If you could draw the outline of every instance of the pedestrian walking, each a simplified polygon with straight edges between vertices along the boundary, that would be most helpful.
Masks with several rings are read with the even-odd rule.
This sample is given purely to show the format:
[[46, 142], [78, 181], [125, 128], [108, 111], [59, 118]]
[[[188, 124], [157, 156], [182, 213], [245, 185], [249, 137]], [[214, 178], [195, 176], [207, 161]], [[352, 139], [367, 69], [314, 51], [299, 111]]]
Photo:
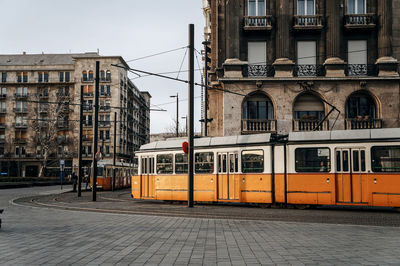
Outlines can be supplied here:
[[73, 191], [74, 192], [76, 192], [77, 184], [77, 175], [75, 173], [74, 171], [72, 174]]
[[89, 176], [88, 174], [85, 174], [85, 179], [84, 177], [86, 185], [85, 190], [87, 190], [89, 185], [89, 179], [90, 181]]

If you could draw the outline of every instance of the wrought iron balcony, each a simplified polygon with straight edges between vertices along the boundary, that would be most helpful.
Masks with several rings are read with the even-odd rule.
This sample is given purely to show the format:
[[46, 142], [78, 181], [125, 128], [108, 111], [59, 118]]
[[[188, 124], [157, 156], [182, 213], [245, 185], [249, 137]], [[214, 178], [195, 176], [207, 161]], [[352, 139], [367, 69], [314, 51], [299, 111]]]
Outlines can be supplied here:
[[325, 69], [323, 65], [304, 65], [300, 64], [302, 65], [296, 65], [294, 69], [294, 76], [299, 77], [308, 77], [325, 76]]
[[273, 66], [272, 65], [260, 64], [249, 64], [247, 70], [246, 76], [251, 77], [274, 77], [275, 71]]
[[21, 98], [19, 99], [24, 98], [28, 98], [28, 93], [16, 93], [13, 95], [17, 98]]
[[323, 19], [322, 15], [298, 15], [294, 16], [294, 29], [297, 30], [321, 30], [323, 27]]
[[376, 119], [365, 117], [359, 117], [357, 118], [346, 118], [346, 125], [345, 125], [347, 130], [366, 129], [372, 129], [381, 128], [383, 127], [383, 123], [381, 119]]
[[369, 13], [371, 14], [349, 14], [345, 15], [345, 28], [349, 30], [354, 29], [372, 29], [376, 27], [376, 16], [377, 15]]
[[17, 122], [15, 124], [14, 122], [14, 127], [20, 129], [26, 129], [27, 127], [27, 123]]
[[277, 122], [276, 120], [258, 119], [242, 119], [242, 133], [246, 134], [247, 133], [267, 132], [276, 132], [276, 126]]
[[372, 64], [348, 64], [345, 69], [346, 75], [349, 76], [376, 76], [378, 75], [378, 71], [376, 65]]
[[329, 129], [329, 121], [325, 121], [321, 124], [320, 125], [321, 120], [309, 119], [294, 119], [293, 122], [293, 131], [297, 132], [302, 131], [324, 131]]
[[20, 107], [16, 108], [13, 109], [15, 113], [28, 113], [28, 112], [27, 108], [18, 108]]
[[272, 28], [272, 16], [245, 16], [244, 19], [244, 30], [246, 31], [259, 30], [270, 31]]

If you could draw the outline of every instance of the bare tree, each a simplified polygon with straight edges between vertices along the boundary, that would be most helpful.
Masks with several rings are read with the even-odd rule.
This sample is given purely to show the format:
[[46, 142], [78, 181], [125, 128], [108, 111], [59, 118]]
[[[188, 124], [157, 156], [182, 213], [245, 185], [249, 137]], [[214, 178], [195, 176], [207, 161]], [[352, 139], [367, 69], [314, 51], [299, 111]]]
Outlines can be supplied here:
[[[176, 119], [173, 119], [173, 123], [169, 125], [165, 128], [165, 133], [166, 133], [172, 137], [176, 137]], [[186, 132], [186, 128], [184, 124], [183, 126], [181, 122], [180, 125], [178, 129], [178, 133], [179, 137], [182, 137], [187, 135]]]
[[[39, 154], [41, 164], [38, 177], [43, 177], [44, 173], [49, 161], [56, 155], [59, 144], [61, 145], [59, 131], [69, 131], [74, 124], [69, 119], [69, 97], [61, 94], [52, 95], [51, 102], [44, 99], [43, 94], [38, 93], [37, 95], [33, 97], [36, 106], [31, 113], [29, 119], [31, 122], [31, 127], [34, 133], [31, 137], [31, 141], [30, 142], [34, 150]], [[70, 141], [66, 139], [62, 140], [64, 144], [69, 144], [64, 141]]]

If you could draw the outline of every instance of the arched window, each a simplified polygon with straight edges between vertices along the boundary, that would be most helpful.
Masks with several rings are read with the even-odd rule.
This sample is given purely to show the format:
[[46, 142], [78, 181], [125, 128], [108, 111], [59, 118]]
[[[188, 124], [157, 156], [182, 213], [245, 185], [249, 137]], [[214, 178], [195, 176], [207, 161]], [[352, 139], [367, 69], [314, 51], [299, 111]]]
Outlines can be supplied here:
[[372, 119], [376, 118], [376, 105], [374, 99], [366, 92], [360, 91], [352, 94], [348, 97], [346, 105], [346, 118], [364, 120]]
[[111, 74], [110, 70], [107, 70], [106, 75], [106, 80], [109, 81], [111, 80]]
[[83, 71], [82, 73], [82, 77], [83, 81], [87, 81], [88, 76], [87, 75], [87, 71]]
[[243, 119], [249, 119], [268, 120], [272, 120], [274, 117], [273, 105], [270, 99], [264, 94], [260, 92], [251, 95], [247, 97], [243, 103]]
[[312, 93], [304, 93], [296, 98], [293, 108], [293, 118], [294, 116], [293, 125], [293, 131], [304, 131], [323, 130], [327, 130], [329, 125], [328, 121], [324, 121], [321, 125], [320, 123], [325, 115], [325, 111], [324, 104], [320, 98], [320, 97]]
[[90, 70], [89, 73], [89, 81], [93, 81], [94, 79], [94, 75], [92, 70]]
[[261, 92], [257, 92], [247, 96], [243, 102], [242, 109], [242, 133], [268, 132], [272, 132], [276, 131], [276, 120], [274, 120], [274, 110], [272, 102], [268, 96]]

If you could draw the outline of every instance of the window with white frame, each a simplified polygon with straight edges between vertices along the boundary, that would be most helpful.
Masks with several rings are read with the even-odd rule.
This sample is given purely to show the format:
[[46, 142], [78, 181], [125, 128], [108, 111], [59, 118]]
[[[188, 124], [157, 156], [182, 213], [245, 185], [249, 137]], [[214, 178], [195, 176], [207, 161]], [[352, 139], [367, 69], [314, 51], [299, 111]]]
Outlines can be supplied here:
[[266, 14], [266, 0], [248, 0], [248, 16], [265, 16]]
[[366, 0], [348, 0], [347, 3], [347, 13], [350, 14], [365, 14], [366, 12]]
[[297, 3], [297, 14], [300, 15], [315, 15], [315, 1], [313, 0], [298, 0]]

